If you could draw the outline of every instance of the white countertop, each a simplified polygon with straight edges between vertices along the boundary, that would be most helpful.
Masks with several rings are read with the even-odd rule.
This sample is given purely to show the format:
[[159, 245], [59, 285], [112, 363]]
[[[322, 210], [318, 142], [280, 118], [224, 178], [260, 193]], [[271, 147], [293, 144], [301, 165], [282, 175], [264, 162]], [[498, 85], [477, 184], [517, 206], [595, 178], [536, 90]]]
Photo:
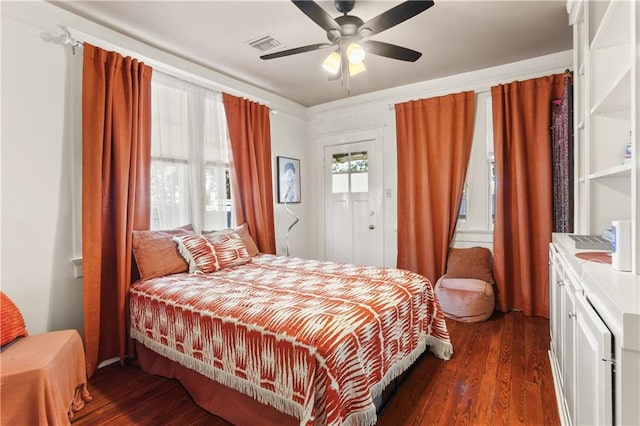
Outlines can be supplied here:
[[553, 233], [553, 240], [559, 252], [572, 268], [581, 285], [585, 295], [618, 340], [623, 348], [640, 351], [640, 276], [627, 272], [616, 271], [608, 264], [580, 259], [574, 255], [581, 252], [593, 252], [597, 250], [575, 250], [573, 240], [566, 234]]

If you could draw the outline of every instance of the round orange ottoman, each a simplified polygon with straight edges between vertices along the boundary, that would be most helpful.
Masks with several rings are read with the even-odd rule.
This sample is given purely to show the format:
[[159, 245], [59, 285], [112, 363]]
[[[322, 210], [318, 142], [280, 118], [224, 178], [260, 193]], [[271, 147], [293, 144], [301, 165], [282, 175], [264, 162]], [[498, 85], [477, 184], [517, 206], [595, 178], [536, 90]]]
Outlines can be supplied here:
[[445, 316], [458, 321], [467, 322], [479, 322], [487, 320], [493, 314], [495, 303], [495, 297], [492, 284], [482, 280], [469, 278], [449, 278], [445, 275], [437, 281], [435, 288], [435, 292], [440, 302], [441, 307]]

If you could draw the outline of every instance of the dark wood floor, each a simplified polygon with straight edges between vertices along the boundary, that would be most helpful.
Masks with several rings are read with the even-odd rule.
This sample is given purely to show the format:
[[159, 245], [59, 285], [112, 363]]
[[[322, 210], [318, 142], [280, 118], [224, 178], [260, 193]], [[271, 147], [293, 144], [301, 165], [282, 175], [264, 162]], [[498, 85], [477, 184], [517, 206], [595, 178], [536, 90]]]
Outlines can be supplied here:
[[[487, 322], [470, 324], [447, 320], [455, 354], [451, 360], [442, 362], [429, 353], [419, 359], [380, 416], [378, 426], [419, 425], [559, 425], [559, 420], [549, 360], [547, 354], [549, 343], [548, 321], [541, 318], [528, 318], [517, 312], [506, 314], [497, 314]], [[115, 364], [99, 370], [89, 383], [89, 389], [94, 399], [75, 415], [74, 425], [87, 424], [132, 425], [200, 425], [229, 426], [224, 420], [209, 414], [195, 405], [177, 381], [149, 375], [134, 366]]]

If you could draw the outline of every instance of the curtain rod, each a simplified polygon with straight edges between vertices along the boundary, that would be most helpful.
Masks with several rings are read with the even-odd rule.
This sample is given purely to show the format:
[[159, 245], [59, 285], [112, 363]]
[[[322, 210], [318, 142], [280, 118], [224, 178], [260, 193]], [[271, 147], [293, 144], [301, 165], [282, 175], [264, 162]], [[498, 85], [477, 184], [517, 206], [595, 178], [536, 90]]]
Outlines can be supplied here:
[[[476, 95], [490, 92], [492, 88], [485, 88], [487, 89], [478, 90], [474, 90], [474, 91]], [[566, 68], [563, 73], [566, 77], [573, 77], [573, 71], [568, 68]], [[387, 104], [389, 111], [391, 111], [395, 109], [395, 103], [390, 103], [392, 104]], [[405, 101], [399, 101], [396, 103], [403, 103], [411, 101], [409, 100]]]
[[[428, 98], [420, 98], [418, 99], [411, 99], [402, 101], [398, 101], [395, 103], [386, 104], [390, 112], [391, 111], [395, 109], [395, 105], [423, 99], [430, 99]], [[474, 90], [473, 90], [476, 96], [477, 95], [487, 93], [489, 93], [491, 89], [489, 88], [490, 89]], [[446, 96], [444, 95], [437, 95], [435, 96], [429, 96], [431, 97]]]
[[76, 47], [84, 47], [84, 42], [78, 40], [73, 37], [67, 27], [60, 25], [59, 27], [65, 32], [59, 37], [63, 45], [69, 45], [72, 50], [72, 54], [75, 55], [76, 51], [75, 52]]
[[[76, 54], [76, 48], [84, 48], [84, 42], [77, 39], [72, 36], [68, 28], [65, 26], [58, 26], [62, 29], [63, 33], [60, 37], [60, 40], [63, 45], [67, 45], [71, 47], [73, 56]], [[182, 77], [162, 69], [162, 67], [156, 67], [154, 63], [153, 68], [154, 72], [177, 79], [184, 82], [221, 94], [223, 93], [223, 89], [210, 87]], [[271, 114], [277, 114], [278, 111], [270, 107], [266, 101], [254, 98], [258, 102], [263, 104], [268, 107]]]

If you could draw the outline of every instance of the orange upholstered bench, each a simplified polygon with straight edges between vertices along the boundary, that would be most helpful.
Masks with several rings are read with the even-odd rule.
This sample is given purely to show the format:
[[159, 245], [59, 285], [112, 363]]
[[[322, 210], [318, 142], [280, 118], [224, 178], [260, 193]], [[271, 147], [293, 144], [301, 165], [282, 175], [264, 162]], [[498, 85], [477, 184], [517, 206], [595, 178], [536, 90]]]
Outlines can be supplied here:
[[444, 315], [455, 320], [466, 322], [478, 322], [487, 320], [493, 313], [495, 305], [495, 297], [493, 287], [493, 277], [491, 271], [491, 253], [488, 249], [480, 247], [474, 247], [463, 249], [450, 249], [447, 261], [447, 273], [438, 280], [435, 287], [435, 292], [440, 302]]
[[[2, 292], [1, 308], [2, 314], [2, 322], [1, 326], [3, 346], [0, 356], [0, 425], [68, 425], [74, 413], [84, 406], [85, 401], [91, 400], [87, 387], [86, 367], [83, 345], [79, 333], [75, 330], [63, 330], [34, 335], [28, 335], [21, 315], [11, 300]], [[13, 325], [21, 323], [22, 327], [17, 336], [13, 337], [16, 329]], [[5, 346], [5, 339], [10, 340]]]

